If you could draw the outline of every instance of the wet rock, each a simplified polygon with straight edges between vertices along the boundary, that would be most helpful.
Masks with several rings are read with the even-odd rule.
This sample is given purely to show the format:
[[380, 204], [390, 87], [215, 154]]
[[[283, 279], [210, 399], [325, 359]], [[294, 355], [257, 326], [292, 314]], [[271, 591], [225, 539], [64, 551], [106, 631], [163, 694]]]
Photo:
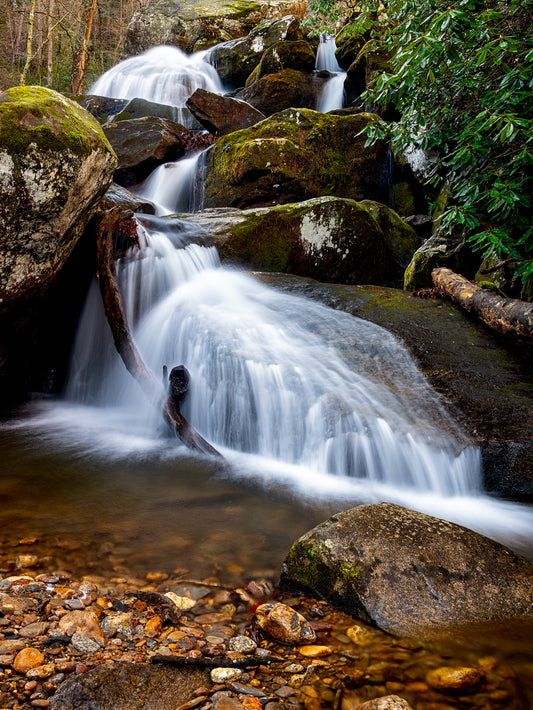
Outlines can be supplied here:
[[243, 706], [237, 699], [229, 696], [222, 692], [216, 692], [212, 697], [212, 710], [242, 710]]
[[292, 0], [276, 0], [267, 3], [263, 0], [251, 3], [237, 0], [228, 3], [224, 0], [210, 0], [208, 5], [197, 0], [186, 0], [182, 2], [171, 0], [160, 0], [137, 11], [128, 25], [125, 43], [126, 54], [135, 55], [153, 47], [164, 44], [176, 46], [187, 52], [191, 52], [196, 47], [204, 47], [212, 41], [223, 41], [226, 37], [237, 38], [245, 36], [263, 20], [298, 13], [302, 18], [307, 4]]
[[32, 669], [36, 668], [43, 665], [45, 658], [43, 653], [39, 649], [31, 647], [27, 647], [18, 652], [13, 662], [13, 667], [18, 673], [25, 674]]
[[0, 221], [3, 226], [0, 236], [0, 247], [3, 257], [0, 273], [0, 309], [17, 300], [43, 293], [64, 265], [100, 199], [110, 183], [116, 160], [98, 122], [75, 103], [55, 92], [41, 87], [15, 87], [0, 93], [0, 119], [2, 138], [0, 161], [2, 176], [0, 183]]
[[118, 635], [128, 639], [132, 639], [134, 628], [132, 615], [123, 611], [122, 613], [110, 614], [104, 618], [101, 625], [105, 638], [111, 638]]
[[322, 645], [304, 645], [299, 648], [298, 651], [302, 656], [309, 658], [318, 658], [323, 656], [330, 655], [333, 651], [331, 647]]
[[49, 627], [49, 623], [45, 622], [35, 622], [27, 625], [23, 627], [19, 630], [19, 636], [26, 638], [35, 638], [45, 634]]
[[244, 88], [231, 94], [236, 98], [247, 102], [266, 116], [270, 116], [286, 109], [293, 107], [305, 108], [315, 110], [318, 105], [320, 96], [330, 77], [329, 72], [308, 73], [294, 69], [288, 68], [277, 72], [268, 74], [249, 84]]
[[463, 527], [388, 503], [365, 505], [337, 514], [299, 539], [292, 547], [283, 565], [281, 583], [286, 588], [300, 588], [326, 599], [360, 618], [392, 633], [423, 638], [454, 625], [493, 620], [513, 619], [530, 615], [533, 609], [533, 565], [500, 544]]
[[83, 611], [73, 611], [68, 613], [60, 619], [58, 626], [59, 631], [64, 634], [70, 636], [77, 633], [94, 640], [100, 645], [104, 645], [104, 635], [97, 616], [94, 611], [88, 609]]
[[105, 194], [102, 201], [105, 209], [117, 206], [123, 209], [141, 213], [154, 215], [156, 210], [154, 205], [150, 201], [139, 198], [124, 187], [116, 183], [112, 183]]
[[8, 656], [15, 655], [19, 651], [25, 647], [25, 642], [21, 639], [8, 639], [4, 640], [0, 640], [0, 655], [10, 655]]
[[246, 207], [298, 202], [313, 197], [332, 195], [356, 200], [367, 199], [387, 202], [390, 174], [389, 146], [384, 142], [378, 142], [369, 148], [364, 146], [365, 140], [359, 133], [378, 118], [370, 114], [325, 114], [307, 109], [286, 109], [250, 128], [221, 137], [206, 156], [205, 177], [205, 207]]
[[72, 646], [81, 653], [88, 654], [90, 655], [98, 652], [101, 648], [102, 644], [97, 642], [96, 640], [85, 635], [81, 633], [76, 632], [72, 635], [71, 640]]
[[259, 606], [255, 612], [255, 620], [259, 628], [272, 638], [283, 643], [292, 644], [308, 644], [316, 639], [316, 635], [314, 631], [307, 620], [300, 614], [287, 605], [279, 603], [268, 603]]
[[272, 20], [265, 20], [252, 29], [246, 37], [221, 44], [214, 48], [210, 54], [210, 61], [216, 69], [223, 83], [235, 87], [243, 86], [251, 73], [258, 65], [265, 51], [274, 44], [283, 41], [293, 41], [304, 40], [305, 34], [300, 26], [300, 18], [287, 13], [284, 17]]
[[38, 604], [33, 599], [29, 598], [17, 597], [0, 591], [0, 613], [3, 615], [17, 614], [34, 607]]
[[196, 601], [193, 599], [175, 594], [174, 592], [169, 592], [164, 595], [172, 601], [179, 610], [184, 611], [188, 610], [192, 608], [196, 605]]
[[26, 678], [33, 679], [44, 680], [54, 675], [55, 669], [55, 664], [51, 662], [31, 669], [26, 672]]
[[210, 132], [223, 135], [252, 126], [265, 118], [264, 114], [245, 101], [217, 95], [204, 89], [198, 88], [186, 102], [187, 106], [200, 123]]
[[360, 704], [357, 706], [358, 710], [412, 710], [411, 706], [406, 700], [395, 695], [390, 695], [373, 699]]
[[91, 708], [91, 710], [140, 710], [147, 707], [157, 707], [157, 710], [173, 710], [188, 700], [196, 688], [205, 684], [208, 677], [206, 672], [191, 668], [185, 670], [131, 663], [118, 662], [99, 666], [80, 675], [74, 675], [67, 679], [50, 699], [50, 707], [54, 710], [78, 710], [82, 708]]
[[239, 635], [239, 636], [232, 637], [229, 641], [229, 649], [236, 652], [246, 654], [252, 653], [257, 647], [257, 643], [251, 638], [246, 636]]
[[315, 66], [316, 58], [315, 52], [308, 42], [303, 40], [297, 41], [280, 41], [271, 46], [263, 52], [260, 62], [246, 81], [247, 86], [267, 75], [276, 73], [286, 69], [291, 69], [308, 73], [313, 71]]
[[163, 118], [153, 117], [147, 117], [130, 120], [126, 120], [110, 124], [104, 127], [105, 134], [118, 158], [118, 162], [114, 177], [115, 182], [126, 187], [136, 184], [146, 178], [154, 168], [163, 163], [175, 160], [184, 154], [190, 137], [190, 132], [183, 126]]
[[[346, 85], [349, 100], [352, 101], [360, 96], [375, 79], [377, 75], [390, 72], [391, 68], [390, 62], [391, 54], [390, 50], [381, 46], [376, 40], [370, 40], [364, 44], [353, 63], [348, 67]], [[379, 113], [383, 112], [384, 117], [387, 117], [392, 108], [388, 106], [385, 110], [379, 109]], [[367, 110], [377, 111], [378, 107], [373, 106], [364, 108]]]
[[237, 668], [219, 667], [221, 668], [213, 668], [210, 673], [211, 680], [215, 683], [223, 683], [231, 681], [235, 681], [240, 679], [242, 675], [242, 670]]
[[470, 693], [478, 689], [483, 682], [485, 678], [484, 672], [476, 668], [462, 667], [458, 668], [450, 667], [441, 667], [429, 671], [426, 677], [426, 681], [431, 687], [444, 692], [453, 693]]

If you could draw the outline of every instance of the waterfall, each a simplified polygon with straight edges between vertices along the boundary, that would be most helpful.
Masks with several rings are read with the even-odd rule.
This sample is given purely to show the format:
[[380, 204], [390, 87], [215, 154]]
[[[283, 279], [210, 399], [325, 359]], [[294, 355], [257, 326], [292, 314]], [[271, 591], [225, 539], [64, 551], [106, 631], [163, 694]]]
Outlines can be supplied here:
[[89, 93], [102, 96], [127, 99], [141, 98], [154, 102], [174, 106], [181, 110], [178, 120], [186, 125], [189, 121], [184, 109], [186, 101], [198, 87], [216, 93], [223, 93], [223, 87], [217, 72], [205, 59], [207, 51], [198, 52], [191, 55], [186, 54], [176, 47], [166, 46], [155, 47], [140, 55], [124, 60], [103, 74], [90, 88]]
[[335, 53], [336, 47], [335, 40], [333, 35], [321, 35], [316, 57], [315, 67], [317, 71], [326, 70], [333, 74], [333, 75], [326, 84], [319, 98], [317, 109], [325, 113], [332, 110], [343, 108], [345, 101], [345, 96], [344, 85], [347, 73], [343, 72], [336, 59]]

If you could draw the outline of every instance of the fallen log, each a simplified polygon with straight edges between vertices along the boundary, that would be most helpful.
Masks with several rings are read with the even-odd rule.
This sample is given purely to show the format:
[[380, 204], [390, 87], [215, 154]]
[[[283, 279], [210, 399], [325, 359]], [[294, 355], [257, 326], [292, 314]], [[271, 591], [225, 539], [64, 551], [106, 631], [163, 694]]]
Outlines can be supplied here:
[[[187, 391], [189, 376], [188, 372], [183, 366], [173, 369], [180, 373], [174, 376], [175, 384], [170, 379], [170, 388], [168, 398], [162, 404], [159, 400], [160, 384], [153, 373], [145, 364], [137, 348], [130, 331], [125, 314], [113, 257], [113, 245], [115, 238], [120, 240], [122, 231], [129, 232], [136, 228], [133, 213], [117, 207], [107, 211], [102, 210], [98, 216], [96, 232], [97, 250], [97, 273], [106, 316], [110, 326], [116, 348], [128, 370], [138, 383], [150, 401], [157, 406], [161, 406], [163, 415], [169, 426], [191, 450], [207, 455], [221, 457], [220, 453], [205, 440], [187, 421], [180, 412], [180, 404]], [[181, 392], [176, 396], [179, 389], [177, 382], [181, 378]]]
[[437, 268], [432, 270], [432, 280], [439, 293], [449, 298], [459, 306], [477, 318], [494, 331], [504, 334], [514, 334], [522, 337], [533, 338], [533, 304], [516, 299], [506, 298], [495, 293], [481, 288], [447, 268]]

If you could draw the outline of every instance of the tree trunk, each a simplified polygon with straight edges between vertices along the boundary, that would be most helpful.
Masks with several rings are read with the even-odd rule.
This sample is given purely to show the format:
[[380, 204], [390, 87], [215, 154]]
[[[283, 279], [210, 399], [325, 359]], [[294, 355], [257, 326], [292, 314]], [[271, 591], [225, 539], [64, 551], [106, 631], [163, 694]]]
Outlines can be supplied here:
[[48, 36], [47, 59], [47, 83], [49, 87], [52, 87], [53, 81], [54, 59], [54, 39], [53, 28], [54, 22], [53, 22], [55, 7], [55, 0], [49, 0], [48, 15], [48, 30], [47, 34]]
[[80, 44], [76, 47], [71, 80], [71, 93], [80, 95], [83, 91], [83, 85], [87, 68], [89, 47], [94, 17], [96, 11], [98, 0], [91, 0], [91, 3], [87, 11], [85, 19], [80, 30]]
[[33, 56], [32, 52], [33, 36], [35, 21], [35, 16], [36, 0], [32, 0], [30, 8], [30, 12], [28, 20], [28, 24], [26, 48], [26, 59], [24, 67], [20, 77], [20, 85], [24, 86], [26, 82], [27, 76]]
[[100, 211], [96, 232], [97, 240], [97, 273], [107, 319], [111, 329], [116, 348], [129, 372], [136, 380], [150, 401], [157, 406], [161, 406], [163, 415], [168, 424], [189, 448], [199, 453], [217, 457], [221, 456], [187, 421], [180, 412], [180, 402], [187, 392], [188, 374], [184, 367], [174, 369], [186, 374], [181, 377], [182, 388], [175, 386], [173, 392], [171, 372], [171, 388], [167, 400], [161, 403], [160, 398], [160, 385], [154, 374], [146, 366], [136, 346], [129, 329], [123, 305], [113, 258], [113, 242], [121, 230], [128, 231], [137, 230], [131, 213], [116, 207], [106, 212]]
[[502, 297], [490, 291], [480, 288], [463, 277], [446, 268], [437, 268], [432, 271], [433, 284], [440, 293], [447, 296], [456, 304], [479, 319], [490, 328], [502, 334], [512, 333], [524, 337], [533, 338], [533, 304], [524, 301]]

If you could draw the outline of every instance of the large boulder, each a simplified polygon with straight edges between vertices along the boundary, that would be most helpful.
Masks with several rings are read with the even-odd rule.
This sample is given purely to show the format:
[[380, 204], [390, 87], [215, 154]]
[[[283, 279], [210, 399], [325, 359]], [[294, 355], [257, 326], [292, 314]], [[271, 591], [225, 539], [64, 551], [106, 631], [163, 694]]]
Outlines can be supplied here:
[[360, 506], [337, 514], [307, 533], [294, 543], [283, 565], [281, 583], [284, 588], [301, 589], [322, 598], [365, 621], [392, 633], [423, 638], [441, 630], [465, 624], [512, 619], [529, 616], [533, 613], [533, 564], [496, 542], [461, 526], [389, 503]]
[[258, 80], [251, 83], [245, 88], [233, 93], [233, 96], [249, 103], [267, 116], [291, 107], [316, 109], [325, 86], [331, 76], [328, 72], [304, 72], [293, 69], [285, 69], [278, 72], [264, 76]]
[[185, 0], [181, 2], [174, 0], [160, 0], [142, 8], [135, 13], [127, 28], [125, 44], [125, 50], [128, 55], [137, 55], [155, 46], [164, 44], [177, 46], [184, 51], [191, 52], [197, 47], [204, 47], [213, 42], [221, 42], [229, 38], [238, 38], [246, 35], [263, 20], [277, 18], [290, 14], [304, 17], [306, 3], [295, 0], [275, 0], [269, 3], [262, 0], [245, 1], [241, 0], [212, 0], [207, 4], [198, 0]]
[[433, 269], [440, 266], [444, 266], [472, 278], [480, 264], [480, 258], [474, 254], [468, 245], [464, 234], [450, 234], [445, 231], [437, 229], [434, 234], [421, 245], [413, 255], [404, 273], [404, 289], [412, 291], [433, 286], [431, 275]]
[[118, 158], [118, 163], [114, 178], [117, 183], [126, 187], [133, 185], [142, 181], [160, 164], [175, 160], [184, 154], [193, 137], [191, 133], [183, 126], [163, 118], [153, 117], [147, 117], [130, 120], [124, 120], [107, 124], [103, 129]]
[[12, 302], [44, 291], [62, 268], [102, 196], [111, 182], [116, 162], [116, 158], [98, 122], [76, 103], [51, 90], [39, 87], [15, 87], [0, 93], [0, 124], [1, 132], [0, 155], [0, 246], [2, 257], [0, 264], [0, 310]]
[[250, 128], [220, 138], [206, 156], [205, 207], [234, 206], [239, 208], [296, 202], [318, 196], [331, 195], [357, 200], [370, 199], [386, 202], [389, 190], [390, 164], [388, 143], [381, 141], [365, 148], [365, 138], [360, 134], [364, 127], [378, 120], [376, 116], [363, 113], [338, 115], [321, 113], [307, 109], [287, 109]]
[[206, 210], [189, 216], [180, 215], [198, 231], [204, 231], [210, 235], [210, 243], [215, 243], [222, 259], [235, 261], [270, 271], [284, 271], [318, 279], [325, 282], [350, 283], [381, 283], [390, 276], [391, 258], [386, 246], [384, 234], [367, 209], [352, 200], [333, 197], [320, 197], [299, 203], [256, 209], [243, 210], [225, 209]]
[[[350, 101], [354, 100], [360, 96], [375, 80], [376, 76], [383, 73], [389, 73], [391, 70], [390, 60], [392, 55], [392, 50], [381, 45], [375, 40], [368, 40], [361, 49], [352, 63], [347, 70], [346, 90]], [[365, 107], [369, 110], [376, 111], [377, 107], [373, 106], [371, 107]]]
[[316, 59], [316, 53], [308, 42], [301, 40], [296, 41], [281, 41], [276, 43], [265, 50], [258, 65], [250, 75], [246, 81], [246, 87], [266, 75], [276, 73], [286, 69], [293, 69], [304, 72], [310, 72], [314, 70]]
[[186, 102], [187, 107], [204, 127], [213, 134], [224, 135], [254, 125], [265, 118], [263, 114], [247, 102], [229, 97], [220, 96], [199, 87]]
[[244, 86], [248, 77], [260, 62], [264, 52], [274, 45], [282, 41], [297, 41], [305, 39], [305, 34], [300, 25], [300, 17], [293, 15], [288, 15], [279, 19], [263, 21], [259, 24], [245, 37], [218, 45], [211, 51], [209, 57], [210, 61], [216, 69], [223, 83], [235, 87]]

